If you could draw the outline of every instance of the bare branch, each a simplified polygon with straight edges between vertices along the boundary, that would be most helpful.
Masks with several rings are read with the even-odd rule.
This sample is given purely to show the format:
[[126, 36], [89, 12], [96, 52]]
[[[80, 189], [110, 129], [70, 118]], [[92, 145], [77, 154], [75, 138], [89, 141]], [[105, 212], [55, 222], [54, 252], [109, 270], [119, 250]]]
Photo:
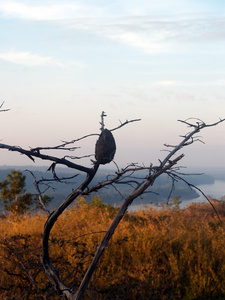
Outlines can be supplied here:
[[0, 112], [5, 112], [11, 110], [9, 109], [1, 109], [3, 106], [5, 102], [4, 100], [0, 105]]
[[141, 119], [134, 119], [132, 120], [127, 120], [123, 123], [122, 123], [118, 126], [110, 130], [111, 131], [117, 130], [118, 129], [130, 123], [134, 122], [141, 121]]
[[25, 170], [30, 173], [33, 179], [33, 182], [35, 187], [38, 194], [39, 201], [44, 211], [49, 215], [50, 215], [50, 212], [49, 211], [46, 207], [44, 203], [42, 198], [42, 194], [40, 190], [39, 186], [34, 175], [32, 171], [29, 170]]
[[12, 151], [20, 153], [25, 155], [31, 159], [34, 163], [34, 156], [43, 160], [52, 161], [58, 164], [64, 165], [70, 168], [71, 168], [87, 173], [91, 172], [91, 168], [88, 168], [74, 163], [64, 158], [60, 158], [53, 156], [42, 154], [42, 153], [30, 150], [26, 150], [17, 146], [12, 146], [0, 143], [0, 149], [7, 149], [10, 151]]
[[192, 124], [185, 121], [179, 120], [177, 121], [184, 123], [189, 126], [194, 128], [193, 131], [192, 131], [184, 137], [184, 138], [180, 143], [180, 144], [175, 147], [174, 150], [171, 151], [162, 162], [161, 165], [164, 166], [167, 161], [178, 151], [185, 146], [189, 145], [193, 143], [193, 136], [197, 133], [204, 128], [214, 126], [225, 121], [225, 119], [220, 119], [219, 121], [211, 124], [206, 125], [205, 123], [201, 121], [201, 123], [197, 122], [197, 124]]
[[43, 232], [42, 254], [42, 263], [44, 267], [46, 273], [49, 279], [56, 291], [60, 294], [65, 294], [68, 300], [71, 295], [71, 292], [73, 295], [73, 293], [70, 289], [63, 285], [59, 278], [58, 270], [53, 267], [50, 260], [49, 255], [49, 246], [48, 244], [50, 232], [55, 223], [57, 219], [68, 206], [79, 196], [92, 180], [94, 177], [99, 167], [99, 165], [96, 161], [96, 163], [92, 169], [87, 175], [86, 180], [74, 191], [68, 196], [65, 200], [49, 217], [45, 224], [44, 233]]
[[218, 213], [216, 209], [213, 204], [207, 196], [201, 189], [196, 186], [197, 185], [192, 184], [176, 173], [167, 173], [169, 176], [176, 180], [177, 179], [184, 182], [184, 183], [190, 187], [190, 189], [194, 188], [194, 189], [199, 191], [210, 204], [212, 207], [218, 218], [221, 223], [222, 223], [222, 222]]
[[100, 123], [101, 127], [100, 130], [103, 131], [105, 126], [104, 121], [104, 117], [106, 117], [107, 116], [104, 111], [102, 111], [101, 118], [101, 122]]
[[59, 146], [63, 147], [64, 144], [65, 146], [71, 144], [72, 144], [81, 140], [85, 139], [89, 137], [95, 136], [99, 136], [99, 134], [90, 134], [86, 135], [80, 138], [78, 138], [68, 142], [69, 141], [63, 141], [63, 144]]
[[[204, 124], [204, 123], [201, 119], [197, 118], [189, 118], [185, 120], [177, 120], [180, 122], [185, 124], [190, 127], [199, 127], [200, 124]], [[189, 120], [196, 120], [196, 124], [195, 124], [188, 122], [187, 121]]]
[[[218, 125], [220, 123], [224, 122], [225, 120], [225, 119], [221, 119], [220, 117], [219, 121], [209, 124], [207, 124], [200, 119], [196, 118], [190, 118], [186, 120], [178, 120], [178, 121], [187, 125], [191, 127], [195, 127], [196, 128], [202, 129], [206, 127], [212, 127]], [[196, 120], [200, 121], [195, 123], [197, 124], [193, 124], [189, 122], [186, 121], [191, 119]]]
[[40, 153], [41, 150], [60, 150], [73, 151], [81, 148], [79, 147], [70, 147], [66, 148], [65, 146], [69, 143], [65, 143], [57, 146], [47, 147], [41, 147], [31, 148], [31, 152], [35, 152]]

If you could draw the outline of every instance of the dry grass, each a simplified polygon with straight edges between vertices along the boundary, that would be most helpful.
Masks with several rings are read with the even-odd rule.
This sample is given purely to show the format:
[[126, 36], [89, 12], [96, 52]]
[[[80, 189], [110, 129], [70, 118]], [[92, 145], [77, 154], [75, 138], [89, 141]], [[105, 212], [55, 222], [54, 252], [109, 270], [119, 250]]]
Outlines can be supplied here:
[[[225, 215], [225, 203], [214, 200], [214, 204], [223, 222], [219, 221], [209, 204], [194, 204], [183, 210], [169, 208], [160, 210], [147, 209], [127, 214], [121, 222], [101, 260], [98, 268], [94, 275], [86, 295], [87, 299], [133, 299], [225, 299], [225, 233], [224, 229]], [[1, 235], [0, 240], [0, 299], [44, 299], [41, 297], [48, 294], [48, 299], [60, 299], [53, 291], [51, 286], [45, 276], [40, 261], [42, 231], [46, 217], [38, 213], [32, 217], [27, 215], [20, 218], [10, 217], [0, 220]], [[111, 222], [116, 210], [108, 205], [104, 205], [99, 201], [95, 199], [91, 205], [84, 203], [67, 211], [58, 221], [50, 237], [50, 252], [52, 261], [60, 270], [60, 274], [67, 286], [77, 288], [87, 268], [100, 241]]]

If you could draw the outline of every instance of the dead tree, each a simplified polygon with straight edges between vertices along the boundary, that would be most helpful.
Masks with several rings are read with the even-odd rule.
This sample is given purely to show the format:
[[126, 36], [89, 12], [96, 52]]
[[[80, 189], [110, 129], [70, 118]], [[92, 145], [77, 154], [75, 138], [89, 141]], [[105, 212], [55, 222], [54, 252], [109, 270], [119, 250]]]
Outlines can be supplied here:
[[[181, 142], [176, 146], [166, 145], [167, 149], [172, 148], [165, 157], [157, 166], [139, 166], [136, 164], [131, 164], [123, 169], [118, 169], [114, 176], [91, 187], [91, 183], [97, 172], [101, 164], [105, 164], [112, 161], [116, 150], [116, 145], [111, 131], [118, 129], [131, 122], [139, 121], [139, 119], [124, 122], [117, 127], [111, 130], [106, 129], [104, 122], [105, 113], [102, 111], [101, 120], [101, 132], [100, 136], [96, 134], [98, 137], [95, 150], [95, 160], [92, 160], [93, 166], [89, 167], [74, 163], [74, 156], [66, 156], [61, 158], [54, 156], [45, 154], [44, 151], [55, 150], [63, 150], [74, 151], [77, 147], [71, 146], [82, 139], [94, 135], [92, 134], [70, 142], [66, 142], [54, 147], [38, 147], [27, 150], [19, 147], [0, 143], [0, 149], [6, 149], [10, 151], [15, 151], [25, 155], [33, 161], [38, 158], [52, 162], [48, 170], [52, 171], [54, 181], [59, 179], [56, 173], [56, 165], [62, 165], [80, 171], [86, 174], [85, 180], [69, 195], [65, 199], [59, 207], [49, 214], [44, 227], [41, 259], [46, 274], [53, 286], [56, 292], [66, 299], [71, 300], [75, 300], [82, 299], [85, 291], [96, 268], [100, 258], [105, 250], [109, 241], [130, 204], [138, 197], [145, 193], [153, 185], [155, 180], [163, 174], [168, 174], [171, 178], [182, 179], [176, 171], [180, 168], [175, 165], [184, 157], [184, 154], [177, 155], [177, 152], [183, 148], [190, 145], [199, 140], [197, 134], [205, 128], [212, 127], [217, 125], [225, 121], [225, 119], [221, 119], [215, 123], [207, 124], [200, 120], [196, 119], [189, 119], [185, 121], [179, 121], [190, 127], [190, 132], [181, 137]], [[51, 231], [58, 218], [69, 205], [80, 195], [89, 195], [107, 186], [117, 184], [130, 184], [133, 188], [129, 195], [125, 198], [123, 203], [100, 244], [93, 259], [77, 291], [69, 288], [60, 280], [59, 270], [52, 265], [49, 255], [49, 239]], [[133, 176], [140, 171], [146, 171], [145, 175], [141, 177], [141, 180], [137, 180], [137, 176]], [[36, 184], [37, 191], [40, 195], [40, 187]]]

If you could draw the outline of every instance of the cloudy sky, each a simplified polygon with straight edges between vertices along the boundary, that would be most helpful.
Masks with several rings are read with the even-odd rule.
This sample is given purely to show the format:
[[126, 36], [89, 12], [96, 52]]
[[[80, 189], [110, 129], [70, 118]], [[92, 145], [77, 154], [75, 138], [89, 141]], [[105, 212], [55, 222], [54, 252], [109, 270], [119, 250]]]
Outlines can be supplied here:
[[[116, 161], [121, 165], [131, 162], [154, 163], [165, 155], [163, 143], [174, 144], [180, 141], [179, 135], [184, 134], [190, 130], [176, 120], [181, 119], [198, 118], [210, 123], [225, 117], [225, 7], [224, 0], [169, 0], [165, 1], [145, 0], [119, 0], [111, 1], [95, 0], [69, 1], [65, 0], [21, 1], [0, 0], [0, 102], [5, 101], [4, 108], [10, 108], [9, 112], [1, 113], [1, 142], [25, 147], [52, 146], [59, 144], [63, 140], [72, 140], [88, 133], [99, 133], [100, 114], [103, 110], [107, 113], [106, 126], [110, 129], [127, 119], [141, 118], [141, 122], [133, 123], [115, 132], [117, 147]], [[207, 129], [201, 133], [205, 144], [197, 143], [185, 151], [184, 165], [211, 166], [225, 166], [225, 141], [224, 137], [225, 123], [213, 128]], [[30, 164], [27, 158], [1, 150], [0, 164]], [[87, 141], [83, 144], [82, 153], [93, 153], [95, 138]]]

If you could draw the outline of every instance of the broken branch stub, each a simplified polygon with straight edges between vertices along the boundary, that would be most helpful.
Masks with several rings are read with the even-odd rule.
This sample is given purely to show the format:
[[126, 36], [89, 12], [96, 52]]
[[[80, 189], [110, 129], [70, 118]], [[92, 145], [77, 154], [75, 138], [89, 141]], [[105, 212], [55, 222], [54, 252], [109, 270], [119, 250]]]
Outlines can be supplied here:
[[104, 129], [100, 135], [99, 138], [96, 143], [95, 148], [95, 158], [99, 164], [104, 164], [102, 165], [109, 163], [113, 160], [116, 150], [116, 144], [113, 136], [110, 130], [106, 129]]

